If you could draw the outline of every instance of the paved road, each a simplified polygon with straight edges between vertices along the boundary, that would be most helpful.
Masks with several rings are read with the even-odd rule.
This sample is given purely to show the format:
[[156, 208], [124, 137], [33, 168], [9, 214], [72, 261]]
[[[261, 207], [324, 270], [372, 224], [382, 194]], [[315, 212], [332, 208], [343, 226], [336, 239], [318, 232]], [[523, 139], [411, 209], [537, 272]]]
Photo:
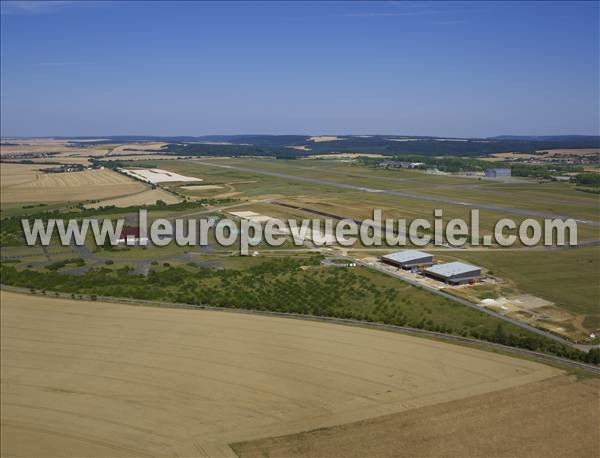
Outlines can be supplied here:
[[425, 201], [455, 205], [471, 209], [487, 210], [505, 214], [511, 214], [533, 218], [566, 219], [572, 218], [579, 224], [583, 224], [600, 227], [600, 221], [581, 220], [573, 216], [556, 214], [514, 207], [507, 207], [489, 204], [464, 202], [444, 197], [432, 196], [401, 191], [386, 189], [372, 188], [327, 180], [296, 175], [292, 175], [275, 172], [243, 167], [219, 164], [194, 160], [195, 165], [199, 163], [204, 165], [275, 177], [287, 180], [299, 181], [321, 185], [336, 187], [336, 188], [380, 194]]
[[561, 344], [574, 348], [585, 351], [589, 350], [593, 346], [585, 346], [576, 344], [551, 333], [542, 330], [517, 320], [512, 319], [506, 316], [475, 304], [464, 299], [452, 295], [430, 286], [407, 278], [392, 271], [382, 268], [375, 264], [370, 264], [355, 258], [354, 260], [357, 264], [377, 271], [387, 275], [406, 282], [414, 286], [421, 288], [457, 303], [474, 309], [497, 318], [526, 330], [532, 332], [550, 339]]

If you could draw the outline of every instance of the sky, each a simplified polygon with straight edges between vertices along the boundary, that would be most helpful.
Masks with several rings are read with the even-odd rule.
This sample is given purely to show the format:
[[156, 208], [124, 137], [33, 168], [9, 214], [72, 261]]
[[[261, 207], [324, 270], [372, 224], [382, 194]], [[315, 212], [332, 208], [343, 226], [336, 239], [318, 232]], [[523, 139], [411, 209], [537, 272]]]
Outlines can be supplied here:
[[221, 134], [373, 134], [459, 136], [599, 134], [600, 12], [596, 2], [151, 2], [1, 2], [1, 136], [201, 135]]

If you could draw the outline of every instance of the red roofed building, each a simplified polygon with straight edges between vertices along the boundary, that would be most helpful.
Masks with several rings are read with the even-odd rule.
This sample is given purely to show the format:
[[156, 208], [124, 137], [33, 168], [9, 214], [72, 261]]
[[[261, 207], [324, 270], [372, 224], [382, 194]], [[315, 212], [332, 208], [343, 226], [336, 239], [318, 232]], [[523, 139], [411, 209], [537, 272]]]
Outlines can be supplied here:
[[129, 242], [129, 244], [134, 243], [138, 243], [143, 241], [145, 242], [149, 241], [147, 237], [140, 238], [140, 231], [139, 227], [123, 227], [120, 234], [118, 239], [118, 243], [125, 243]]

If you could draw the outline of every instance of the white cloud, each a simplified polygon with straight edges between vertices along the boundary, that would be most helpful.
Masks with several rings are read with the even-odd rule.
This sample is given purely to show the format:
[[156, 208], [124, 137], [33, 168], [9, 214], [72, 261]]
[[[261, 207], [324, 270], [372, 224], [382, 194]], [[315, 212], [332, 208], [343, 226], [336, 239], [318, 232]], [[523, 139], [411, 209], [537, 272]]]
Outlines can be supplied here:
[[115, 2], [84, 1], [62, 0], [52, 0], [54, 1], [38, 0], [33, 1], [29, 0], [2, 0], [0, 3], [1, 6], [0, 11], [2, 15], [27, 15], [53, 13], [70, 7], [87, 7], [92, 6], [113, 4]]

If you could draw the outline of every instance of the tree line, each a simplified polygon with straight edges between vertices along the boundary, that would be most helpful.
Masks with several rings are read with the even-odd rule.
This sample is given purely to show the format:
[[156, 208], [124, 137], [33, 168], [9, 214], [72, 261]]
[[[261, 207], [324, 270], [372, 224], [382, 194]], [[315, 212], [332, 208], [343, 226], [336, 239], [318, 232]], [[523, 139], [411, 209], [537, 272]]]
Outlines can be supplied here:
[[473, 310], [407, 285], [392, 287], [376, 282], [360, 268], [321, 267], [318, 255], [301, 259], [286, 258], [269, 260], [244, 270], [154, 266], [146, 276], [134, 273], [131, 267], [116, 268], [102, 267], [92, 269], [81, 275], [63, 274], [58, 269], [45, 272], [17, 268], [13, 265], [3, 264], [0, 269], [3, 284], [29, 288], [33, 291], [55, 291], [85, 297], [105, 296], [212, 306], [293, 313], [343, 318], [405, 326], [464, 336], [594, 363], [597, 353], [584, 353]]

